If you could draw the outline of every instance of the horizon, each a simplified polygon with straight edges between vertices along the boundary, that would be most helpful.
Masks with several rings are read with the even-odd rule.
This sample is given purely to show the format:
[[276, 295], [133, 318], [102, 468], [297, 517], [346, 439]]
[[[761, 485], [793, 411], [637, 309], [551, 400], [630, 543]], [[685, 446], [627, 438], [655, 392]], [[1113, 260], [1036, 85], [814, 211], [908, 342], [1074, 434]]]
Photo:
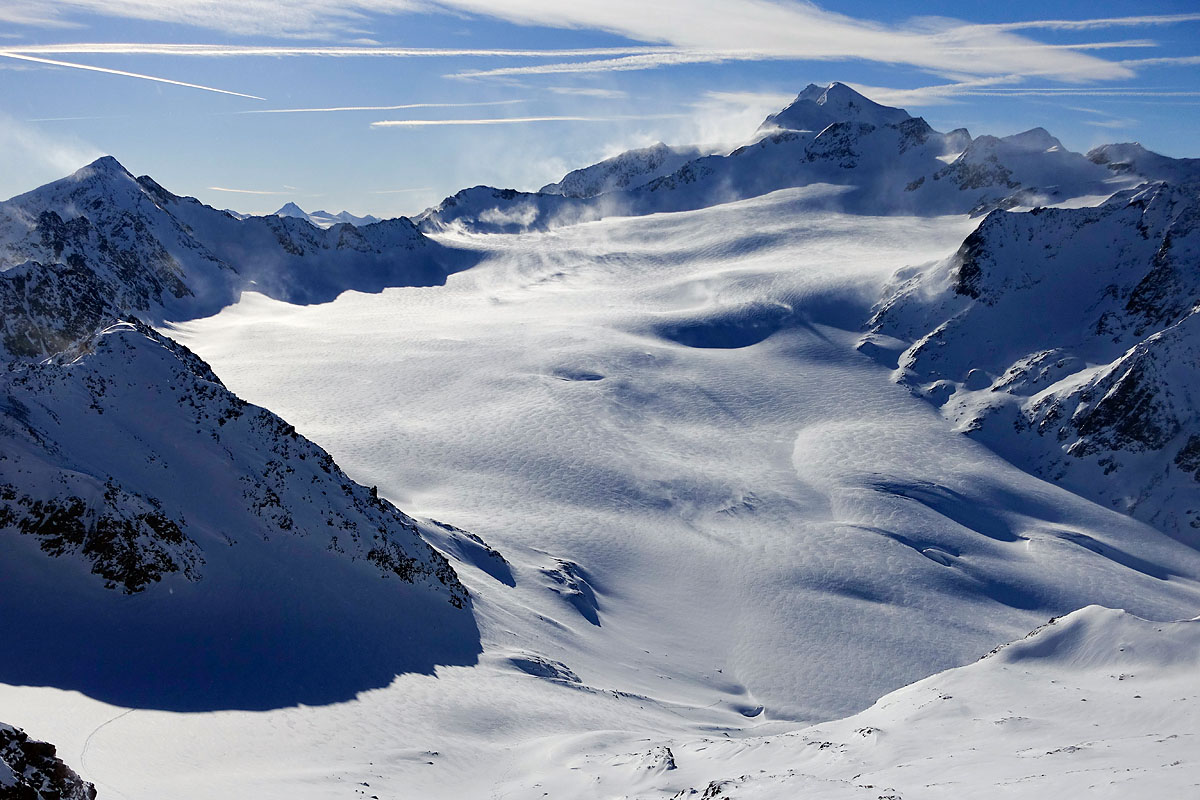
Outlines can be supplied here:
[[1154, 2], [1131, 17], [1116, 3], [1050, 2], [1031, 14], [1011, 7], [974, 9], [963, 19], [964, 10], [946, 2], [899, 8], [865, 0], [840, 4], [837, 10], [805, 3], [734, 0], [674, 13], [675, 5], [583, 4], [564, 9], [536, 0], [497, 10], [475, 0], [446, 0], [420, 8], [390, 0], [349, 0], [329, 6], [298, 0], [286, 8], [255, 2], [211, 13], [197, 1], [131, 6], [106, 0], [23, 0], [0, 11], [10, 30], [0, 46], [0, 77], [7, 101], [0, 108], [0, 196], [8, 198], [62, 177], [104, 154], [112, 155], [134, 175], [150, 175], [173, 192], [241, 213], [269, 214], [291, 201], [304, 209], [383, 217], [411, 216], [466, 187], [482, 185], [531, 190], [622, 151], [656, 143], [736, 146], [751, 137], [761, 119], [787, 105], [805, 85], [843, 82], [871, 99], [925, 118], [933, 128], [1005, 136], [1042, 126], [1077, 153], [1105, 143], [1136, 141], [1171, 158], [1200, 155], [1200, 57], [1195, 46], [1200, 17], [1177, 2]]

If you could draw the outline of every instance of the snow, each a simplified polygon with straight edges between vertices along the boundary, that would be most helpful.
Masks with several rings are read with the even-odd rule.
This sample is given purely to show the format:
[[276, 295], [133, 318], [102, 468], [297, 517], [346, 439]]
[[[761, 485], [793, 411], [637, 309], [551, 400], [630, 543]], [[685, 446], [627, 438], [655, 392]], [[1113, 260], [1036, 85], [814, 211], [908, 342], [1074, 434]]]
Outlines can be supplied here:
[[[3, 719], [49, 741], [105, 795], [132, 798], [522, 797], [810, 797], [1128, 795], [1130, 777], [1149, 795], [1184, 796], [1194, 788], [1196, 625], [1200, 603], [1200, 553], [1153, 526], [1093, 502], [1000, 457], [895, 380], [903, 354], [960, 310], [953, 254], [976, 228], [1039, 215], [966, 216], [976, 204], [1006, 200], [1009, 178], [971, 169], [997, 155], [1024, 188], [1055, 186], [1062, 204], [1136, 179], [1057, 147], [1043, 130], [1004, 139], [928, 131], [920, 120], [873, 120], [771, 134], [727, 156], [698, 158], [641, 188], [581, 198], [474, 187], [446, 201], [416, 228], [404, 219], [362, 227], [363, 250], [335, 246], [348, 226], [323, 232], [298, 219], [235, 220], [97, 161], [92, 170], [124, 186], [121, 207], [203, 255], [170, 249], [187, 281], [225, 265], [262, 285], [229, 279], [239, 301], [203, 319], [183, 302], [158, 315], [161, 331], [196, 351], [238, 397], [269, 408], [334, 457], [348, 475], [411, 514], [421, 537], [445, 554], [472, 595], [468, 628], [437, 586], [383, 582], [372, 565], [326, 552], [319, 537], [241, 535], [227, 552], [210, 545], [237, 522], [205, 497], [234, 495], [212, 432], [173, 398], [184, 382], [217, 386], [196, 364], [180, 372], [176, 351], [135, 326], [108, 331], [114, 349], [69, 364], [59, 393], [38, 390], [37, 430], [63, 432], [51, 466], [80, 481], [107, 464], [110, 450], [134, 455], [118, 468], [183, 508], [205, 544], [204, 582], [168, 578], [144, 594], [103, 593], [81, 562], [47, 560], [28, 540], [6, 541], [0, 586], [20, 603], [21, 640], [42, 645], [0, 658]], [[83, 178], [0, 208], [1, 241], [21, 254], [33, 247], [29, 214], [75, 198]], [[935, 392], [973, 394], [1012, 365], [1009, 349], [966, 344], [952, 351], [994, 357], [936, 381]], [[155, 476], [147, 455], [164, 451], [199, 468], [224, 495]], [[274, 437], [237, 436], [235, 469], [267, 468]], [[811, 106], [881, 113], [838, 85], [801, 94]], [[878, 302], [901, 291], [895, 326], [862, 333]], [[251, 703], [252, 680], [275, 674], [291, 692]], [[110, 386], [112, 409], [75, 414], [98, 380]], [[974, 664], [977, 657], [1063, 613], [1057, 623]], [[128, 685], [89, 683], [124, 666]], [[438, 270], [434, 281], [406, 280], [416, 265]], [[158, 691], [154, 702], [129, 694], [129, 684]], [[292, 490], [318, 474], [287, 461], [301, 474]], [[89, 424], [102, 444], [84, 448]]]
[[[958, 434], [855, 349], [858, 326], [893, 269], [942, 257], [976, 224], [962, 217], [914, 219], [799, 213], [811, 198], [798, 190], [692, 213], [607, 221], [515, 237], [455, 237], [454, 245], [478, 249], [484, 262], [436, 287], [345, 294], [329, 305], [291, 306], [253, 294], [216, 317], [176, 326], [171, 333], [199, 351], [237, 393], [271, 407], [328, 449], [354, 475], [414, 514], [445, 520], [479, 535], [506, 557], [515, 587], [464, 560], [455, 565], [471, 590], [484, 653], [476, 667], [438, 667], [435, 678], [410, 673], [348, 702], [268, 711], [188, 714], [136, 710], [101, 730], [88, 747], [89, 778], [131, 797], [173, 795], [328, 796], [339, 785], [368, 782], [370, 793], [481, 796], [518, 784], [509, 797], [540, 796], [524, 779], [595, 754], [643, 753], [668, 740], [771, 734], [858, 711], [892, 689], [976, 657], [1056, 614], [1096, 602], [1164, 618], [1186, 616], [1200, 597], [1200, 557], [1159, 533], [1025, 474]], [[721, 336], [682, 344], [663, 335], [686, 321], [699, 331], [737, 309], [787, 306], [764, 340], [731, 349]], [[14, 721], [47, 720], [39, 735], [71, 742], [73, 722], [50, 727], [56, 705], [99, 710], [93, 701], [44, 689], [11, 687], [2, 696]], [[1066, 531], [1084, 533], [1151, 564], [1172, 565], [1165, 580], [1063, 538]], [[131, 747], [146, 755], [133, 770], [122, 756]]]

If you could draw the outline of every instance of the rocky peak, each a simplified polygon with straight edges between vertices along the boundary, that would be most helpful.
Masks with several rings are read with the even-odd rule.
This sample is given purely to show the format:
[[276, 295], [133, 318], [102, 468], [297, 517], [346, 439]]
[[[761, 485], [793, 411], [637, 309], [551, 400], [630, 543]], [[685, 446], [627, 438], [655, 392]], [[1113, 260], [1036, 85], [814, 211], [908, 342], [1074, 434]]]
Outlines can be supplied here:
[[836, 122], [860, 122], [878, 126], [900, 124], [911, 117], [905, 110], [881, 105], [867, 98], [845, 84], [835, 82], [826, 87], [821, 87], [811, 84], [803, 90], [791, 104], [776, 114], [769, 116], [760, 127], [760, 131], [774, 129], [819, 131]]

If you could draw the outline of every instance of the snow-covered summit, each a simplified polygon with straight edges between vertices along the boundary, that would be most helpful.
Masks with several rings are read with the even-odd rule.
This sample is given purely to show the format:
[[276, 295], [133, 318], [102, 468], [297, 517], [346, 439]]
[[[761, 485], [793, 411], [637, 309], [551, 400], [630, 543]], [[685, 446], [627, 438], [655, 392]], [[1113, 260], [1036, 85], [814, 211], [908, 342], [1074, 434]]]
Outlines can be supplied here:
[[835, 82], [825, 87], [809, 84], [792, 103], [780, 111], [767, 117], [759, 128], [759, 133], [775, 129], [818, 132], [834, 122], [859, 122], [877, 126], [898, 124], [912, 117], [902, 109], [878, 104], [842, 83]]

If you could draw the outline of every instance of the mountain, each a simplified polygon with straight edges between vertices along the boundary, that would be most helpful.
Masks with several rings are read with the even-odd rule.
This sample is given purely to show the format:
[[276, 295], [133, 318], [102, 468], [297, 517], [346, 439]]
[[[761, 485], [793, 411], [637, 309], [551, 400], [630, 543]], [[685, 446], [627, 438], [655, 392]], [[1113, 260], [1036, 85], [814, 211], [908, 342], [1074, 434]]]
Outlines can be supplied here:
[[0, 595], [13, 645], [0, 651], [0, 678], [9, 682], [54, 685], [125, 703], [164, 708], [264, 707], [345, 699], [364, 689], [385, 685], [399, 672], [474, 662], [479, 644], [466, 590], [445, 558], [425, 542], [415, 521], [345, 475], [330, 456], [278, 417], [233, 395], [201, 359], [146, 324], [213, 314], [251, 288], [300, 303], [331, 299], [345, 289], [443, 281], [454, 254], [424, 238], [407, 219], [321, 231], [302, 221], [275, 217], [240, 220], [167, 191], [149, 178], [135, 179], [112, 158], [104, 158], [62, 180], [0, 204], [0, 353], [6, 365], [0, 376]]
[[274, 216], [298, 218], [309, 222], [315, 226], [324, 229], [343, 223], [358, 226], [368, 225], [380, 222], [380, 218], [369, 215], [359, 217], [343, 211], [336, 214], [323, 210], [311, 212], [306, 212], [293, 202], [289, 202], [275, 212]]
[[1097, 207], [990, 213], [950, 259], [899, 272], [871, 320], [872, 333], [899, 341], [898, 379], [936, 404], [956, 427], [1045, 478], [1147, 521], [1197, 546], [1200, 523], [1200, 365], [1200, 277], [1194, 267], [1200, 259], [1200, 187], [1157, 183], [1118, 193]]
[[[51, 741], [103, 791], [132, 798], [521, 797], [830, 797], [1184, 795], [1195, 785], [1195, 621], [1200, 599], [1200, 557], [1190, 526], [1195, 470], [1196, 196], [1187, 163], [1114, 147], [1101, 159], [1072, 154], [1041, 128], [1006, 138], [938, 132], [834, 86], [802, 93], [790, 115], [730, 154], [701, 156], [654, 177], [672, 153], [633, 156], [567, 182], [586, 197], [472, 187], [421, 220], [319, 229], [301, 218], [232, 218], [106, 163], [1, 206], [4, 368], [0, 373], [0, 703], [4, 719]], [[343, 289], [387, 285], [418, 273], [430, 282], [371, 293]], [[803, 118], [835, 111], [843, 118], [812, 132]], [[1178, 176], [1146, 184], [1137, 168]]]
[[469, 258], [430, 241], [405, 217], [358, 227], [349, 224], [322, 231], [300, 220], [274, 216], [239, 219], [189, 198], [174, 195], [148, 177], [134, 178], [114, 158], [104, 157], [65, 178], [0, 204], [0, 309], [4, 310], [1, 349], [14, 355], [43, 356], [52, 354], [126, 314], [138, 314], [151, 321], [187, 319], [209, 315], [234, 302], [248, 288], [287, 302], [327, 302], [344, 290], [379, 291], [388, 286], [437, 284], [469, 262]]
[[796, 100], [779, 112], [768, 116], [759, 128], [759, 133], [777, 130], [819, 132], [833, 123], [851, 121], [875, 126], [898, 125], [912, 118], [902, 109], [884, 106], [874, 102], [842, 83], [835, 82], [826, 87], [810, 84], [797, 96]]
[[577, 198], [587, 198], [613, 191], [636, 187], [652, 179], [674, 172], [687, 162], [709, 153], [699, 146], [672, 147], [660, 142], [646, 148], [631, 150], [584, 168], [572, 171], [555, 183], [548, 184], [538, 190], [538, 194], [554, 194]]
[[1148, 150], [1137, 142], [1101, 145], [1088, 152], [1087, 157], [1090, 161], [1102, 165], [1116, 174], [1135, 174], [1147, 180], [1179, 184], [1200, 181], [1200, 158], [1188, 158], [1178, 159], [1166, 157]]
[[[822, 88], [810, 84], [791, 105], [766, 119], [749, 143], [725, 155], [700, 155], [667, 172], [664, 166], [687, 149], [675, 148], [629, 152], [574, 173], [536, 193], [478, 187], [455, 195], [415, 218], [424, 232], [460, 229], [495, 233], [548, 228], [614, 216], [635, 216], [702, 208], [796, 187], [836, 187], [838, 191], [813, 193], [814, 209], [889, 215], [981, 214], [992, 209], [1060, 203], [1076, 198], [1103, 196], [1137, 185], [1145, 176], [1132, 166], [1121, 168], [1070, 151], [1041, 127], [1008, 137], [972, 136], [964, 128], [942, 133], [903, 110], [879, 105], [841, 83]], [[1146, 156], [1137, 162], [1151, 172], [1175, 160], [1156, 161]]]

